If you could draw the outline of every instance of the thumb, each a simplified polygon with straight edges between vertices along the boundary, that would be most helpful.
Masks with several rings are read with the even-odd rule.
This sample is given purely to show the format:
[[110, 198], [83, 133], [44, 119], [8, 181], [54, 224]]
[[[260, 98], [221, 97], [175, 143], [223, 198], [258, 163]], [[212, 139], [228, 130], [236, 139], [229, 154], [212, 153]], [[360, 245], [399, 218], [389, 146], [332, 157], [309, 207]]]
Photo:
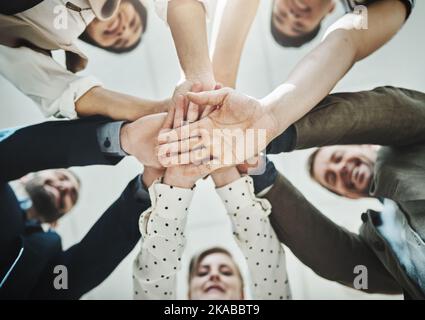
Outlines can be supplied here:
[[224, 101], [228, 95], [231, 91], [231, 89], [229, 88], [223, 88], [223, 89], [212, 91], [208, 91], [197, 93], [193, 93], [191, 92], [187, 93], [187, 98], [192, 102], [199, 105], [213, 105], [211, 106], [219, 105], [223, 104]]

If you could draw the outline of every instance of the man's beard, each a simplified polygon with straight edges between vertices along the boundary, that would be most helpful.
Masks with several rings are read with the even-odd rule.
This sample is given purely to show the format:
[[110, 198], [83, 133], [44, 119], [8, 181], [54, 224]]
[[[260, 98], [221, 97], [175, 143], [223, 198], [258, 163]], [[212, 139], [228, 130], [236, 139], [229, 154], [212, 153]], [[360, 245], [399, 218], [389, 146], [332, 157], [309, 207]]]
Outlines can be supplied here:
[[55, 202], [52, 196], [46, 191], [44, 187], [44, 183], [41, 178], [36, 176], [25, 184], [25, 189], [31, 199], [34, 208], [37, 213], [37, 218], [42, 222], [54, 222], [60, 217], [60, 213], [56, 207]]

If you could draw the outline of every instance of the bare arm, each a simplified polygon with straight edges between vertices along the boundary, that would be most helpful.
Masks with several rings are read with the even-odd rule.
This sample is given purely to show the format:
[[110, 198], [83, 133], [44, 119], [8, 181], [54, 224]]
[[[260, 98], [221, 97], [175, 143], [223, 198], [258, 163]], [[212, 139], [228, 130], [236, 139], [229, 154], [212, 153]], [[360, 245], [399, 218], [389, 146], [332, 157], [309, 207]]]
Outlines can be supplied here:
[[207, 82], [214, 83], [213, 78], [211, 62], [209, 58], [205, 12], [202, 3], [196, 0], [173, 0], [168, 3], [168, 8], [167, 21], [170, 27], [179, 59], [181, 67], [186, 78], [192, 80], [200, 80], [203, 85]]
[[96, 115], [106, 116], [115, 120], [121, 120], [134, 121], [144, 116], [168, 111], [169, 100], [157, 101], [147, 100], [109, 90], [102, 87], [94, 87], [88, 91], [79, 99], [75, 103], [78, 116], [81, 117]]
[[275, 118], [278, 127], [275, 133], [281, 133], [290, 125], [302, 117], [323, 99], [333, 89], [336, 84], [356, 62], [368, 56], [386, 43], [397, 33], [404, 23], [406, 15], [406, 8], [400, 1], [395, 0], [377, 2], [368, 8], [369, 26], [368, 30], [356, 30], [355, 14], [347, 14], [330, 27], [322, 43], [300, 61], [290, 75], [287, 81], [262, 100], [262, 102]]
[[212, 61], [214, 74], [216, 81], [221, 83], [227, 87], [235, 87], [240, 60], [247, 36], [258, 9], [259, 0], [227, 0], [225, 6], [219, 8], [216, 14], [217, 23], [219, 27], [214, 34], [213, 38]]

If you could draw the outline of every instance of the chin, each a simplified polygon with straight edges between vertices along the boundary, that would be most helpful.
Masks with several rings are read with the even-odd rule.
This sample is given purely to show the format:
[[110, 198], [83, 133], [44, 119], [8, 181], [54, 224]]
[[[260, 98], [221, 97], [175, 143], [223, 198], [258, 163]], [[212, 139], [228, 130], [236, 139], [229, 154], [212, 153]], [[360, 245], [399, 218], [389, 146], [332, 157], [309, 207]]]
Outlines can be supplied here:
[[200, 297], [200, 300], [226, 300], [228, 299], [226, 295], [223, 293], [206, 293]]

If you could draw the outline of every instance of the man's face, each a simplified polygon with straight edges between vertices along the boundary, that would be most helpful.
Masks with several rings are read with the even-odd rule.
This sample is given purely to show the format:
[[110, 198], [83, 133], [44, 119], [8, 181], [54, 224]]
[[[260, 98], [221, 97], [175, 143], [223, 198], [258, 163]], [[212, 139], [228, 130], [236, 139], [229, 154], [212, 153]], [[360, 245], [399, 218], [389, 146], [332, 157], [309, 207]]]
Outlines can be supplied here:
[[190, 299], [195, 300], [238, 300], [243, 299], [243, 288], [239, 273], [239, 270], [232, 259], [227, 254], [219, 253], [212, 253], [204, 258], [199, 265], [194, 277], [190, 280], [190, 286], [189, 290], [190, 294]]
[[311, 32], [318, 26], [323, 18], [334, 10], [335, 6], [333, 0], [275, 0], [272, 9], [272, 22], [278, 31], [290, 37], [298, 37]]
[[356, 199], [369, 196], [369, 189], [372, 181], [374, 165], [376, 161], [377, 153], [376, 146], [365, 145], [357, 146], [338, 146], [324, 147], [319, 150], [315, 158], [313, 165], [313, 173], [314, 179], [326, 188], [341, 195], [352, 199]]
[[78, 200], [80, 186], [79, 183], [75, 177], [69, 170], [63, 169], [58, 169], [54, 170], [44, 170], [28, 176], [23, 179], [25, 187], [33, 203], [35, 209], [41, 222], [45, 222], [42, 216], [61, 216], [71, 210]]
[[122, 1], [115, 15], [106, 21], [102, 21], [95, 19], [87, 28], [87, 32], [92, 39], [99, 45], [102, 47], [125, 48], [130, 47], [136, 43], [140, 38], [143, 32], [143, 24], [140, 16], [132, 4], [126, 1]]

